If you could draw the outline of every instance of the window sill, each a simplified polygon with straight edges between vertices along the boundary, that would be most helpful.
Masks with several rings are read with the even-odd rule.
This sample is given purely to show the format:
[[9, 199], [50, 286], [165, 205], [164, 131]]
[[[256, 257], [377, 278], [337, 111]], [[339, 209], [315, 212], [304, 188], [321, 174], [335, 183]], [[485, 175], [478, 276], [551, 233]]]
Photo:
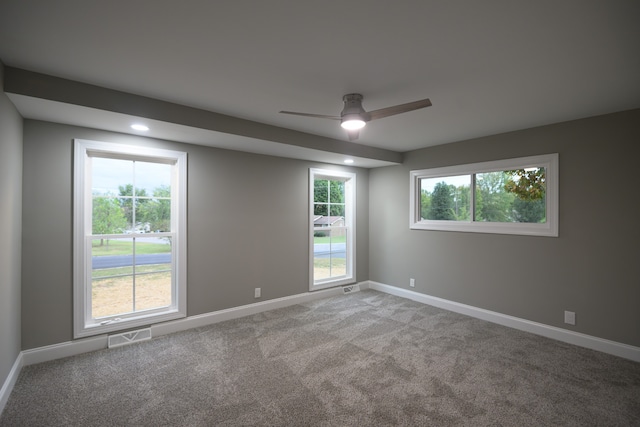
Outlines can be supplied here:
[[547, 223], [543, 224], [527, 223], [499, 223], [477, 222], [464, 222], [442, 221], [431, 220], [427, 221], [422, 221], [410, 224], [410, 229], [417, 230], [446, 231], [480, 233], [522, 235], [552, 237], [558, 237], [558, 230]]
[[329, 279], [325, 280], [314, 283], [310, 291], [320, 290], [323, 289], [356, 283], [355, 277], [339, 277], [341, 278]]
[[183, 313], [176, 309], [164, 311], [162, 313], [142, 314], [138, 316], [126, 318], [118, 321], [114, 321], [107, 324], [94, 323], [92, 324], [87, 324], [84, 329], [77, 331], [74, 335], [75, 339], [97, 335], [129, 329], [142, 326], [147, 326], [151, 324], [172, 320], [174, 320], [186, 317], [186, 313]]

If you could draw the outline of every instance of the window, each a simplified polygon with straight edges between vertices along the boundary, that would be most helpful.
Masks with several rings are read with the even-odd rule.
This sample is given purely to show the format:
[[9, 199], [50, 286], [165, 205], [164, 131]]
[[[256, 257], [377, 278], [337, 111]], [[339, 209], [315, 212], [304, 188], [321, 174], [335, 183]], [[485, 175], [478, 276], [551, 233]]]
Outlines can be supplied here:
[[186, 315], [186, 153], [174, 151], [82, 140], [75, 140], [74, 215], [74, 336], [78, 338], [187, 316]]
[[489, 162], [430, 169], [410, 171], [410, 228], [415, 229], [473, 232], [551, 236], [558, 236], [558, 154], [550, 154]]
[[355, 246], [354, 242], [355, 230], [355, 185], [356, 177], [353, 173], [316, 169], [310, 169], [310, 290], [314, 290], [351, 283], [355, 281]]

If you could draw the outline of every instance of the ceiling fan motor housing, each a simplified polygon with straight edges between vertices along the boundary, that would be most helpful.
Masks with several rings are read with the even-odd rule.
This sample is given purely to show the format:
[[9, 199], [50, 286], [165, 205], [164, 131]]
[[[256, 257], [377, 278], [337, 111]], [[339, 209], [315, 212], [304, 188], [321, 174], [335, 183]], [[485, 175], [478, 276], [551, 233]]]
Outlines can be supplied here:
[[361, 120], [365, 122], [369, 121], [370, 117], [367, 112], [363, 109], [362, 104], [363, 97], [361, 94], [352, 93], [343, 96], [344, 108], [341, 113], [342, 121], [353, 120]]

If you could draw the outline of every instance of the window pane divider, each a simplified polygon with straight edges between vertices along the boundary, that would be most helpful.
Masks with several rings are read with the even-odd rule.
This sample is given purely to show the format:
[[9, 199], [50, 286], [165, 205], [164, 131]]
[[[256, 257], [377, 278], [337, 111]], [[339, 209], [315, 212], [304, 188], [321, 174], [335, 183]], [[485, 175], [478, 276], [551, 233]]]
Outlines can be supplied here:
[[130, 239], [134, 238], [138, 239], [149, 238], [158, 238], [175, 237], [175, 232], [150, 232], [148, 233], [136, 233], [114, 234], [88, 234], [86, 237], [90, 239], [111, 239], [115, 240]]

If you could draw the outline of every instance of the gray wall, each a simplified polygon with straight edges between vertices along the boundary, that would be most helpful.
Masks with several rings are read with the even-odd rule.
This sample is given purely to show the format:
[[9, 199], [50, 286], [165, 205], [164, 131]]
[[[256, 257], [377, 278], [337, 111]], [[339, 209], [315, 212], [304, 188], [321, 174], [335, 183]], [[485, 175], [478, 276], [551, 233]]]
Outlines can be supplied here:
[[[638, 145], [640, 141], [640, 109], [625, 112], [492, 136], [405, 153], [404, 165], [377, 169], [370, 171], [370, 280], [408, 289], [409, 277], [415, 278], [418, 292], [534, 321], [640, 347], [640, 228], [637, 223], [640, 204], [636, 187], [638, 183]], [[560, 165], [560, 221], [558, 238], [414, 230], [409, 229], [409, 170], [558, 152]], [[577, 325], [572, 327], [563, 323], [564, 310], [576, 311]]]
[[[405, 165], [369, 170], [341, 168], [358, 172], [358, 234], [357, 281], [372, 280], [408, 289], [408, 277], [415, 277], [419, 292], [640, 347], [640, 296], [639, 229], [635, 222], [640, 205], [634, 193], [636, 160], [631, 154], [640, 140], [640, 110], [636, 110], [450, 144], [406, 153]], [[307, 193], [308, 167], [322, 167], [315, 163], [195, 146], [31, 120], [26, 120], [24, 130], [22, 317], [22, 349], [28, 349], [72, 340], [72, 138], [132, 143], [184, 150], [189, 153], [189, 208], [188, 314], [193, 315], [253, 303], [253, 288], [262, 287], [263, 300], [306, 292], [308, 284], [307, 233]], [[409, 170], [555, 152], [560, 153], [560, 238], [408, 230]], [[2, 328], [0, 368], [6, 371], [17, 355], [19, 322], [19, 256], [14, 249], [20, 246], [19, 236], [6, 256], [4, 251], [0, 261], [15, 267], [6, 280], [7, 269], [2, 269], [1, 301], [10, 301], [11, 310], [1, 310], [2, 325], [12, 324], [8, 334]], [[0, 101], [3, 122], [10, 118], [11, 126], [2, 126], [2, 172], [15, 171], [0, 183], [19, 199], [19, 174], [20, 118], [4, 97]], [[578, 324], [574, 327], [563, 324], [563, 310], [576, 311]], [[19, 218], [5, 219], [2, 223], [19, 230]], [[11, 145], [3, 142], [8, 132], [10, 137]]]
[[21, 273], [21, 244], [22, 180], [22, 118], [5, 94], [2, 89], [4, 67], [0, 61], [0, 227], [2, 234], [0, 241], [0, 388], [3, 385], [21, 349], [20, 333], [21, 329], [20, 317], [21, 305], [20, 291]]
[[[74, 138], [145, 145], [188, 151], [188, 315], [195, 315], [308, 291], [308, 167], [324, 167], [357, 172], [358, 215], [357, 220], [357, 281], [368, 280], [368, 170], [325, 165], [315, 163], [157, 140], [26, 119], [24, 131], [23, 255], [22, 348], [28, 349], [72, 340], [72, 158]], [[262, 299], [253, 299], [254, 287], [262, 287]]]

